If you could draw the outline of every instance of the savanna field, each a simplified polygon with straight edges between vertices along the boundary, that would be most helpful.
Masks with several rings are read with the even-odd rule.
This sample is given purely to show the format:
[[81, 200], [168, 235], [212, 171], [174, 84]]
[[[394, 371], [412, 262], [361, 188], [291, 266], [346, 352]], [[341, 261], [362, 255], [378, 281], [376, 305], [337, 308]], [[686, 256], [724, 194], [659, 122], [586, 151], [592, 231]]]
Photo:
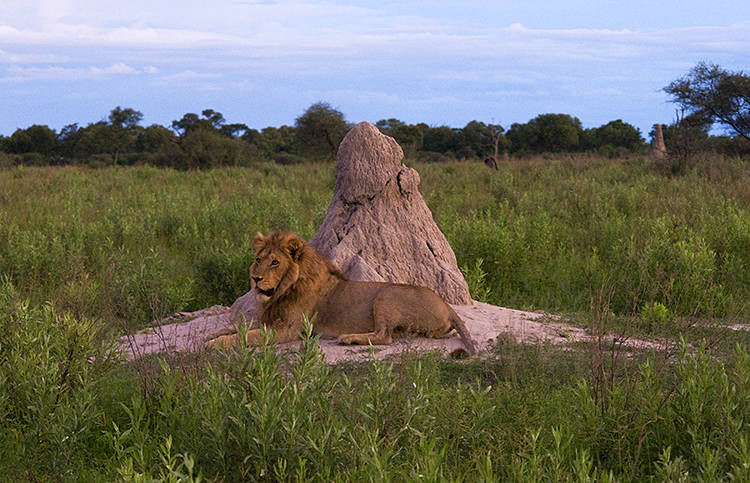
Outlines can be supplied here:
[[270, 348], [225, 354], [203, 353], [122, 363], [111, 353], [115, 336], [143, 328], [171, 313], [230, 303], [247, 291], [254, 233], [287, 228], [309, 238], [323, 219], [332, 195], [335, 176], [333, 164], [281, 166], [262, 162], [250, 167], [189, 171], [154, 168], [15, 167], [0, 170], [0, 479], [10, 481], [653, 481], [750, 481], [750, 332], [726, 327], [750, 323], [750, 163], [731, 159], [704, 159], [680, 176], [663, 170], [645, 158], [559, 157], [504, 161], [496, 172], [477, 162], [417, 164], [423, 196], [454, 250], [475, 299], [514, 308], [559, 314], [592, 331], [664, 341], [660, 351], [631, 351], [614, 344], [573, 344], [567, 348], [519, 345], [511, 338], [499, 342], [493, 354], [458, 362], [430, 355], [407, 354], [397, 361], [326, 366], [313, 340], [307, 340], [295, 356], [278, 358]]

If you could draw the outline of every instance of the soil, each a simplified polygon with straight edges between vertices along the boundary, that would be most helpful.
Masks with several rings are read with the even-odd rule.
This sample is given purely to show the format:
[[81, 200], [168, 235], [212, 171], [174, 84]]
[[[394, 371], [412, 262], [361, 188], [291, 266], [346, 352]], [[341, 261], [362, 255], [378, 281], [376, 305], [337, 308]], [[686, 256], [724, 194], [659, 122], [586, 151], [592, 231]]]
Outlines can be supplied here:
[[[452, 305], [467, 326], [480, 352], [491, 350], [499, 340], [509, 340], [520, 343], [538, 344], [543, 343], [557, 345], [593, 340], [585, 329], [566, 323], [559, 317], [544, 313], [515, 310], [475, 301], [472, 305]], [[214, 306], [197, 312], [182, 312], [158, 321], [154, 327], [120, 338], [120, 351], [129, 359], [149, 354], [164, 352], [168, 353], [206, 350], [206, 340], [218, 331], [234, 329], [230, 316], [230, 308], [222, 306]], [[452, 333], [442, 339], [432, 339], [420, 337], [397, 338], [391, 345], [373, 346], [347, 346], [339, 344], [335, 339], [320, 339], [320, 345], [327, 362], [334, 364], [343, 361], [368, 361], [372, 354], [379, 359], [385, 359], [405, 351], [423, 351], [439, 350], [451, 355], [463, 352], [464, 347], [458, 334]], [[657, 349], [663, 346], [663, 341], [652, 341], [629, 339], [616, 341], [621, 344], [636, 349]], [[278, 345], [278, 349], [282, 351], [298, 346], [297, 342]], [[608, 336], [605, 340], [612, 341], [614, 336]]]

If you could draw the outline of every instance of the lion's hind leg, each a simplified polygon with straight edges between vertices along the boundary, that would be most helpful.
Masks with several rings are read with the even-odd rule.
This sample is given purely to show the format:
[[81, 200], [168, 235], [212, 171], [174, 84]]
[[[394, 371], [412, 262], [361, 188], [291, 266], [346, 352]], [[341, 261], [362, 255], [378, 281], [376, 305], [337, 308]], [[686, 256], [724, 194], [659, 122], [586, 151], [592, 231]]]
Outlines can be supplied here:
[[[225, 329], [213, 334], [206, 342], [209, 347], [219, 350], [228, 349], [232, 348], [240, 344], [240, 334], [236, 331], [231, 331], [228, 329]], [[258, 346], [264, 343], [263, 337], [260, 329], [253, 329], [247, 331], [245, 335], [246, 344], [249, 346]]]
[[344, 334], [340, 335], [338, 338], [339, 343], [353, 345], [388, 345], [392, 343], [392, 338], [388, 331], [375, 331], [373, 332], [362, 333]]

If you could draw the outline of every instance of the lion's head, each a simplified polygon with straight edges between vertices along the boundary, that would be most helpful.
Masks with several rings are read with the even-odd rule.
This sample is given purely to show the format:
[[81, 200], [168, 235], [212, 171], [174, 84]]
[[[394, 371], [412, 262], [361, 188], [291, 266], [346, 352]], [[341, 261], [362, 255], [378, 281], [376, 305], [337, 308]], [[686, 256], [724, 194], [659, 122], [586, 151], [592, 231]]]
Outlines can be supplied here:
[[258, 232], [253, 243], [253, 247], [256, 257], [250, 268], [250, 274], [252, 287], [260, 301], [266, 301], [283, 296], [298, 279], [300, 274], [299, 262], [305, 244], [303, 240], [293, 233], [276, 231], [266, 237]]

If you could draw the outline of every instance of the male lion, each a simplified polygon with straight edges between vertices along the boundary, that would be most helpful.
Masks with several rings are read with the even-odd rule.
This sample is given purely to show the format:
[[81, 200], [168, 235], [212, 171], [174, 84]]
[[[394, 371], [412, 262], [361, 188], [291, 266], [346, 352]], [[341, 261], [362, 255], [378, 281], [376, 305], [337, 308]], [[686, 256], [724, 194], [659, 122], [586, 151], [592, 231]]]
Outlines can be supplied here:
[[[258, 299], [259, 322], [273, 329], [276, 342], [286, 342], [298, 339], [303, 329], [303, 317], [314, 318], [313, 333], [326, 337], [337, 337], [339, 342], [345, 344], [391, 344], [392, 337], [402, 335], [420, 335], [435, 338], [444, 337], [453, 327], [459, 333], [468, 352], [475, 355], [476, 348], [463, 322], [453, 309], [433, 291], [427, 288], [394, 283], [351, 281], [325, 257], [294, 233], [275, 231], [266, 236], [258, 233], [253, 243], [256, 258], [250, 269], [251, 283]], [[209, 345], [218, 348], [237, 345], [238, 334], [224, 335], [219, 334], [209, 341]], [[259, 328], [247, 331], [246, 340], [249, 345], [259, 345], [264, 342]]]

